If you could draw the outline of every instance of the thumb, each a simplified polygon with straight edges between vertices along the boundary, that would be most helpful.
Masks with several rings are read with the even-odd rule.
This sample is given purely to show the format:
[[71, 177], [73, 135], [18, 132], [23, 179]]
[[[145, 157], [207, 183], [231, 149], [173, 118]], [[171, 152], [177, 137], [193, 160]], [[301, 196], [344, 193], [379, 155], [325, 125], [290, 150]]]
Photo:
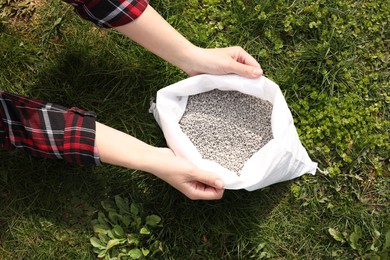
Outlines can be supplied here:
[[263, 75], [263, 69], [262, 71], [261, 67], [256, 67], [240, 63], [236, 61], [234, 63], [233, 62], [229, 71], [231, 73], [237, 74], [244, 77], [249, 78], [257, 78]]
[[211, 173], [204, 171], [202, 171], [202, 174], [198, 175], [197, 176], [198, 181], [209, 186], [211, 186], [218, 189], [223, 189], [224, 187], [224, 182], [217, 176]]

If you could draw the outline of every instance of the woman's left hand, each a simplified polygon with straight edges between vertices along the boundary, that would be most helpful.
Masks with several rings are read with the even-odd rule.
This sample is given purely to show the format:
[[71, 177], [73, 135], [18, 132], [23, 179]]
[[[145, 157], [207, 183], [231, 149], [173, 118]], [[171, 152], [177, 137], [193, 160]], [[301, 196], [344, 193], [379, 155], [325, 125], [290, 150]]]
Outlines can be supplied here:
[[192, 76], [205, 73], [212, 74], [237, 74], [249, 78], [259, 78], [263, 73], [259, 63], [248, 53], [242, 48], [238, 46], [223, 48], [206, 49], [195, 46], [176, 30], [149, 5], [145, 10], [142, 15], [132, 22], [115, 28], [117, 30], [165, 60], [185, 71], [188, 75]]
[[238, 46], [222, 48], [206, 49], [193, 46], [193, 47], [187, 54], [187, 61], [178, 66], [190, 76], [206, 73], [211, 74], [237, 74], [244, 77], [251, 78], [257, 78], [263, 75], [263, 71], [259, 63], [248, 53], [242, 48]]

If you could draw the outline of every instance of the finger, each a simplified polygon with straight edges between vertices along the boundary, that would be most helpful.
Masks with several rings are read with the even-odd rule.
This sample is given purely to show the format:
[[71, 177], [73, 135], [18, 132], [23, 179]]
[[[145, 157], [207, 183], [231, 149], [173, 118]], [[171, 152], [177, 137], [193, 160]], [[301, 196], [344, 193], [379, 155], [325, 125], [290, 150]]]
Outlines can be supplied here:
[[224, 191], [224, 189], [218, 189], [211, 186], [206, 185], [203, 183], [195, 181], [188, 183], [189, 187], [190, 186], [188, 190], [190, 191], [187, 195], [190, 199], [195, 200], [214, 200], [221, 199], [223, 195]]
[[253, 57], [247, 52], [242, 48], [238, 46], [234, 46], [229, 48], [230, 55], [233, 59], [235, 61], [232, 61], [229, 65], [231, 70], [230, 73], [234, 73], [248, 78], [257, 78], [263, 75], [263, 71], [260, 65], [256, 60], [254, 57]]
[[231, 73], [237, 74], [244, 77], [249, 78], [256, 78], [260, 77], [263, 73], [263, 69], [262, 71], [261, 67], [256, 67], [248, 65], [243, 64], [238, 62], [233, 62], [227, 70]]
[[234, 48], [237, 48], [236, 51], [238, 53], [237, 60], [238, 62], [255, 67], [261, 68], [260, 64], [258, 63], [256, 59], [242, 48], [237, 46]]
[[211, 173], [204, 171], [199, 171], [195, 177], [195, 181], [198, 181], [206, 185], [213, 187], [217, 189], [222, 189], [224, 188], [224, 184], [222, 180], [215, 175]]

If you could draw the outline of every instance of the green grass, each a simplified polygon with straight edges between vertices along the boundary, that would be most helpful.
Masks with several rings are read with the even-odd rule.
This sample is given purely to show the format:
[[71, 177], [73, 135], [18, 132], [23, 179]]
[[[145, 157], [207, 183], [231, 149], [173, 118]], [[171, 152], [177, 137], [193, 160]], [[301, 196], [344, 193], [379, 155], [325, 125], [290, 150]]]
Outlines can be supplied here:
[[[390, 7], [386, 1], [246, 1], [176, 1], [158, 0], [151, 3], [172, 24], [195, 44], [204, 47], [241, 45], [259, 60], [267, 76], [279, 84], [293, 113], [298, 132], [311, 157], [330, 172], [330, 176], [308, 176], [253, 192], [239, 191], [226, 191], [223, 199], [211, 202], [189, 200], [168, 185], [148, 174], [107, 165], [95, 168], [79, 168], [63, 162], [28, 157], [20, 153], [0, 151], [0, 259], [96, 259], [88, 238], [94, 235], [90, 222], [101, 209], [101, 201], [119, 195], [141, 204], [147, 213], [161, 216], [164, 228], [157, 234], [164, 247], [160, 259], [370, 259], [385, 259], [390, 255], [385, 236], [390, 230], [390, 149], [389, 140], [390, 118], [389, 27]], [[67, 106], [76, 106], [97, 112], [98, 120], [135, 136], [148, 143], [161, 146], [165, 144], [161, 131], [148, 110], [150, 101], [158, 89], [185, 78], [185, 74], [114, 31], [100, 30], [79, 19], [68, 6], [58, 0], [26, 1], [0, 1], [0, 89], [50, 101]], [[329, 233], [330, 228], [340, 233]]]

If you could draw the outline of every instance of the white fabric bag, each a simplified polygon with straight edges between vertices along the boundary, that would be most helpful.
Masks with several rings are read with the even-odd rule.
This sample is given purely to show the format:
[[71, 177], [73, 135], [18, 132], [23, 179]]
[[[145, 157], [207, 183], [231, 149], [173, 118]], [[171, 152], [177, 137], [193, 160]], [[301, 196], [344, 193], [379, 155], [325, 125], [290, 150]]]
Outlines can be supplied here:
[[[245, 189], [250, 191], [262, 188], [277, 183], [293, 179], [307, 173], [315, 174], [318, 163], [312, 162], [300, 141], [289, 109], [279, 86], [264, 76], [257, 79], [249, 79], [234, 75], [210, 75], [204, 74], [186, 79], [166, 87], [157, 92], [156, 102], [152, 104], [150, 109], [162, 130], [168, 145], [175, 154], [188, 160], [200, 168], [218, 174], [225, 184], [225, 189]], [[269, 101], [273, 104], [271, 120], [273, 139], [255, 153], [245, 163], [239, 175], [225, 168], [216, 162], [204, 159], [187, 136], [181, 130], [179, 122], [184, 113], [189, 96], [209, 91], [214, 89], [237, 91]]]

